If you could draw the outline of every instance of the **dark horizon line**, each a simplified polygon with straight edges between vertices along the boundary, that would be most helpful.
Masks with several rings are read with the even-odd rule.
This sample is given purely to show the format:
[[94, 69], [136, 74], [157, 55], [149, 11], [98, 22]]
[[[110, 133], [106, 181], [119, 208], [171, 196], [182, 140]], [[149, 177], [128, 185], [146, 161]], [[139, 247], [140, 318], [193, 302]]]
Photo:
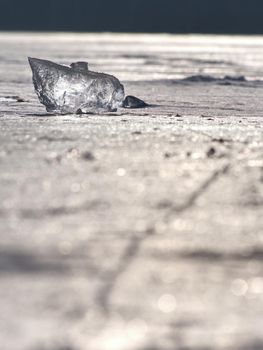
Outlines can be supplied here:
[[130, 31], [108, 30], [94, 30], [86, 31], [80, 30], [58, 29], [60, 30], [52, 29], [36, 29], [38, 30], [32, 29], [0, 29], [0, 33], [5, 33], [9, 32], [14, 33], [63, 33], [92, 34], [101, 34], [105, 33], [122, 34], [157, 34], [182, 35], [218, 35], [249, 36], [263, 36], [263, 32], [216, 32], [212, 32], [205, 31], [195, 32], [179, 31], [175, 32], [169, 31]]

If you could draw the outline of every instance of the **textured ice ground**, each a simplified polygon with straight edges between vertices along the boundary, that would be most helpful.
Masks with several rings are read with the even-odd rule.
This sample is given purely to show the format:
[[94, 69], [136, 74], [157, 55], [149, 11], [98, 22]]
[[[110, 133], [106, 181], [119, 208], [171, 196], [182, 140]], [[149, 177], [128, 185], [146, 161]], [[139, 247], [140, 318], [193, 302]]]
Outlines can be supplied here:
[[[126, 350], [258, 350], [263, 348], [262, 324], [263, 314], [263, 223], [262, 218], [263, 178], [263, 128], [263, 37], [172, 36], [164, 35], [11, 34], [4, 33], [0, 35], [1, 58], [0, 65], [0, 198], [1, 241], [0, 262], [0, 343], [3, 350]], [[48, 116], [35, 95], [26, 56], [44, 57], [59, 62], [89, 61], [95, 71], [106, 71], [124, 81], [127, 94], [135, 94], [153, 105], [143, 110], [123, 110], [98, 116]]]

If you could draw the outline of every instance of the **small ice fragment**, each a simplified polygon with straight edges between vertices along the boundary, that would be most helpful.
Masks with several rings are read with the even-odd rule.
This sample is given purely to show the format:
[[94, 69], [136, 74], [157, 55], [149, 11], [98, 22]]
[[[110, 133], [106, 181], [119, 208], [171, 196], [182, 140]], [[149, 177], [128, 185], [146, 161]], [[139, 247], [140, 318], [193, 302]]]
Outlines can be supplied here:
[[128, 108], [143, 108], [148, 106], [149, 105], [142, 100], [136, 97], [132, 96], [126, 96], [124, 101], [123, 102], [123, 107]]
[[33, 83], [40, 102], [45, 105], [47, 111], [60, 114], [75, 113], [84, 113], [106, 111], [111, 111], [123, 105], [124, 95], [124, 88], [117, 78], [111, 75], [89, 71], [87, 62], [80, 62], [72, 63], [70, 67], [57, 64], [50, 61], [34, 58], [28, 58], [33, 74]]

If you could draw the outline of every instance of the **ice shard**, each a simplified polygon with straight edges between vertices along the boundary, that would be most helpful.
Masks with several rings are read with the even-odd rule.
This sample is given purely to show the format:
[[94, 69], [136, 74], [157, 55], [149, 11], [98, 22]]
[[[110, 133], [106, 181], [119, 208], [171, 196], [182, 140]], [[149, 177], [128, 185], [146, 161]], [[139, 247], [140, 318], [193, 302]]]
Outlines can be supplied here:
[[33, 83], [40, 102], [45, 105], [47, 111], [60, 114], [75, 113], [84, 113], [106, 111], [112, 111], [123, 106], [124, 97], [124, 88], [117, 78], [111, 75], [89, 71], [87, 62], [77, 62], [73, 63], [69, 66], [60, 65], [50, 61], [34, 58], [28, 58], [33, 74]]
[[142, 100], [136, 97], [132, 96], [126, 96], [123, 102], [123, 107], [126, 108], [143, 108], [148, 106], [149, 105]]

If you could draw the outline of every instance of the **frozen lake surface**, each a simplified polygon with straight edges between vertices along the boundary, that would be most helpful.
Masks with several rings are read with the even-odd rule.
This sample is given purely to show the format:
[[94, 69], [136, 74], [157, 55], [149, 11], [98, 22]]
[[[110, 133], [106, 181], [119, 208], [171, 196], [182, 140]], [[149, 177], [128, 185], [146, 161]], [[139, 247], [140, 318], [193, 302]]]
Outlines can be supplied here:
[[[263, 123], [263, 37], [193, 36], [107, 34], [0, 33], [0, 228], [1, 232], [0, 265], [0, 344], [3, 350], [257, 350], [263, 349]], [[116, 112], [99, 115], [48, 115], [34, 93], [27, 55], [66, 64], [76, 61], [88, 61], [90, 69], [115, 75], [124, 85], [126, 95], [134, 95], [153, 105], [145, 109], [131, 110], [120, 109]]]

